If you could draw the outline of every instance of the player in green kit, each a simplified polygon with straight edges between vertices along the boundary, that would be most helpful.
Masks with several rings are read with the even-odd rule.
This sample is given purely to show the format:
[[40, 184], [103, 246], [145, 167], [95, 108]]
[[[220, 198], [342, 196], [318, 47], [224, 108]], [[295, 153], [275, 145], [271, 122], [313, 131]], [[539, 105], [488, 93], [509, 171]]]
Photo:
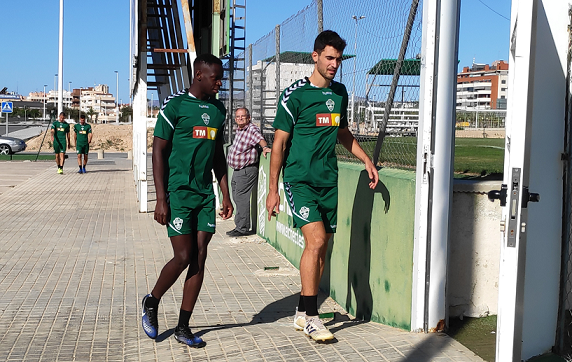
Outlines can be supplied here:
[[55, 157], [58, 168], [58, 174], [63, 174], [63, 168], [65, 160], [65, 155], [68, 145], [70, 145], [70, 126], [65, 120], [65, 113], [61, 112], [59, 115], [59, 120], [54, 122], [51, 126], [51, 138], [54, 149]]
[[328, 242], [336, 230], [338, 192], [337, 188], [338, 172], [335, 148], [336, 140], [364, 163], [370, 179], [369, 188], [374, 189], [378, 181], [378, 171], [347, 128], [348, 95], [344, 85], [333, 80], [340, 65], [346, 42], [335, 32], [328, 30], [319, 34], [315, 41], [312, 56], [315, 66], [311, 76], [296, 82], [284, 90], [280, 98], [274, 122], [275, 136], [271, 155], [269, 189], [266, 204], [269, 219], [279, 212], [280, 198], [278, 191], [278, 179], [282, 166], [285, 193], [292, 211], [295, 227], [300, 227], [306, 243], [300, 262], [300, 272], [302, 288], [297, 309], [294, 318], [294, 327], [317, 341], [333, 340], [334, 336], [319, 319], [317, 300], [319, 283], [323, 272]]
[[74, 125], [74, 140], [76, 144], [76, 148], [78, 161], [79, 170], [78, 173], [86, 173], [86, 165], [88, 160], [89, 146], [91, 142], [93, 134], [91, 125], [86, 123], [85, 115], [80, 115], [80, 123]]
[[189, 321], [203, 282], [208, 245], [215, 231], [215, 196], [213, 192], [211, 169], [215, 172], [223, 196], [221, 218], [226, 219], [232, 216], [233, 208], [230, 199], [226, 172], [227, 168], [223, 147], [223, 136], [226, 111], [223, 104], [214, 97], [222, 84], [223, 70], [221, 60], [210, 54], [205, 54], [197, 57], [193, 64], [194, 78], [190, 88], [168, 97], [160, 110], [155, 129], [153, 145], [153, 173], [157, 197], [154, 219], [161, 224], [166, 225], [175, 256], [164, 266], [151, 293], [144, 297], [142, 323], [144, 330], [149, 337], [155, 339], [158, 334], [157, 312], [160, 299], [188, 266], [183, 291], [183, 295], [178, 324], [174, 331], [174, 337], [178, 341], [192, 347], [201, 347], [206, 344], [200, 337], [193, 334], [189, 327]]

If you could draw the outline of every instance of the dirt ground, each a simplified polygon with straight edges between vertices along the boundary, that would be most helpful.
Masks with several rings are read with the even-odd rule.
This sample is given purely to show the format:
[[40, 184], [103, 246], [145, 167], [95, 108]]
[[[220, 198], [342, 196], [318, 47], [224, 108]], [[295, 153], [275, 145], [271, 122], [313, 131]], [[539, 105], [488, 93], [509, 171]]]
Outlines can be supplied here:
[[487, 128], [482, 129], [475, 129], [455, 130], [455, 136], [459, 138], [505, 138], [505, 129]]
[[[90, 149], [95, 151], [101, 149], [111, 152], [126, 152], [133, 149], [132, 125], [98, 124], [92, 124], [93, 137]], [[466, 129], [464, 130], [455, 130], [455, 136], [461, 138], [505, 138], [505, 129]], [[27, 141], [27, 150], [32, 151], [37, 151], [44, 136], [43, 133], [38, 136]], [[49, 130], [43, 142], [42, 150], [47, 152], [53, 150], [50, 134]], [[148, 151], [152, 149], [153, 129], [149, 127], [147, 134]], [[75, 145], [72, 133], [71, 137], [72, 145]]]
[[[90, 150], [98, 150], [102, 149], [111, 152], [126, 152], [133, 149], [132, 125], [98, 124], [92, 124], [93, 139], [90, 146]], [[42, 151], [48, 151], [53, 150], [50, 133], [49, 130], [44, 139], [44, 133], [27, 141], [27, 151], [37, 151], [43, 138]], [[151, 150], [153, 138], [153, 129], [149, 128], [147, 134], [148, 149]], [[70, 137], [72, 145], [76, 146], [71, 133]]]

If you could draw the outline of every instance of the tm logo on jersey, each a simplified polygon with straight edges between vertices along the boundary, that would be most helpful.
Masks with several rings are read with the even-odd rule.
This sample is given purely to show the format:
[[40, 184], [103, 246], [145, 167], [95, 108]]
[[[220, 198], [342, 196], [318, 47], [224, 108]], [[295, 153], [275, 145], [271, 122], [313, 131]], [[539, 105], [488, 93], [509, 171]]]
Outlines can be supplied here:
[[217, 133], [217, 129], [215, 128], [199, 126], [195, 126], [194, 128], [193, 126], [193, 138], [204, 139], [215, 140], [216, 138]]
[[340, 122], [340, 114], [338, 113], [323, 113], [319, 114], [316, 114], [316, 126], [321, 127], [326, 127], [331, 126], [338, 127]]

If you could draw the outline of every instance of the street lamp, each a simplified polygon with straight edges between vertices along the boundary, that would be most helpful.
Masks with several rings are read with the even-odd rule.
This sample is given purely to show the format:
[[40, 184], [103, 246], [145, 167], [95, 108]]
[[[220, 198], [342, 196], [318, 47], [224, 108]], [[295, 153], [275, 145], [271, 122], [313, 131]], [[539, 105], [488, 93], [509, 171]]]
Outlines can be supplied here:
[[[355, 82], [356, 69], [357, 55], [357, 33], [358, 21], [365, 18], [365, 16], [360, 16], [352, 15], [352, 19], [356, 20], [355, 21], [355, 27], [354, 50], [354, 63], [353, 70], [352, 93], [352, 122], [355, 122]], [[357, 132], [358, 134], [359, 132], [359, 123], [356, 122]]]
[[[54, 77], [54, 92], [57, 92], [57, 80], [58, 74], [55, 74]], [[54, 95], [54, 109], [56, 106], [56, 98]]]
[[119, 105], [118, 98], [119, 100], [118, 87], [118, 71], [115, 71], [116, 75], [116, 100], [115, 98], [116, 106], [116, 112], [115, 110], [116, 116], [116, 123], [119, 123]]
[[[70, 108], [71, 108], [71, 86], [72, 82], [70, 80], [68, 83], [68, 88], [69, 98], [70, 102], [68, 103]], [[72, 116], [68, 115], [68, 118]], [[71, 110], [70, 111], [71, 113]], [[79, 119], [78, 120], [79, 122]]]
[[45, 121], [46, 117], [45, 119], [46, 103], [46, 89], [47, 85], [44, 85], [43, 98], [43, 120]]

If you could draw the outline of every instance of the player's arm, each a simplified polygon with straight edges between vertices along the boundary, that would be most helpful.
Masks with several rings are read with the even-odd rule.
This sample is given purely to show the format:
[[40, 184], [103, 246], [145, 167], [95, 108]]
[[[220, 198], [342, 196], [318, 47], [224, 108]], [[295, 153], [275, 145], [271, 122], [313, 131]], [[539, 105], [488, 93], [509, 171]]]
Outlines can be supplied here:
[[73, 140], [74, 138], [74, 144], [78, 145], [77, 144], [77, 132], [74, 126], [74, 135]]
[[54, 141], [55, 132], [54, 125], [54, 124], [53, 123], [50, 130], [52, 145]]
[[231, 202], [230, 197], [228, 186], [228, 182], [227, 167], [226, 159], [224, 154], [223, 141], [223, 137], [221, 136], [217, 138], [216, 143], [214, 159], [214, 164], [213, 169], [223, 196], [222, 203], [222, 211], [218, 214], [225, 220], [231, 217], [233, 213], [233, 207]]
[[369, 188], [374, 189], [378, 183], [379, 177], [377, 170], [373, 164], [369, 157], [361, 147], [355, 138], [346, 126], [343, 128], [339, 128], [337, 137], [341, 144], [350, 152], [359, 159], [365, 164], [365, 168], [368, 173], [370, 179]]
[[167, 203], [166, 195], [165, 180], [168, 151], [170, 147], [171, 141], [160, 138], [161, 137], [154, 136], [152, 154], [152, 160], [153, 176], [156, 192], [156, 198], [157, 200], [154, 215], [155, 220], [162, 225], [166, 225], [169, 220], [169, 207]]
[[91, 129], [90, 128], [88, 135], [88, 144], [90, 144], [92, 140], [93, 134]]
[[70, 136], [70, 131], [68, 127], [66, 134], [67, 140], [67, 148], [69, 149], [71, 147]]
[[268, 213], [268, 220], [270, 221], [271, 217], [279, 213], [280, 197], [278, 191], [278, 183], [280, 171], [283, 163], [285, 151], [290, 134], [280, 129], [276, 129], [272, 149], [270, 161], [269, 189], [266, 201], [266, 206]]

